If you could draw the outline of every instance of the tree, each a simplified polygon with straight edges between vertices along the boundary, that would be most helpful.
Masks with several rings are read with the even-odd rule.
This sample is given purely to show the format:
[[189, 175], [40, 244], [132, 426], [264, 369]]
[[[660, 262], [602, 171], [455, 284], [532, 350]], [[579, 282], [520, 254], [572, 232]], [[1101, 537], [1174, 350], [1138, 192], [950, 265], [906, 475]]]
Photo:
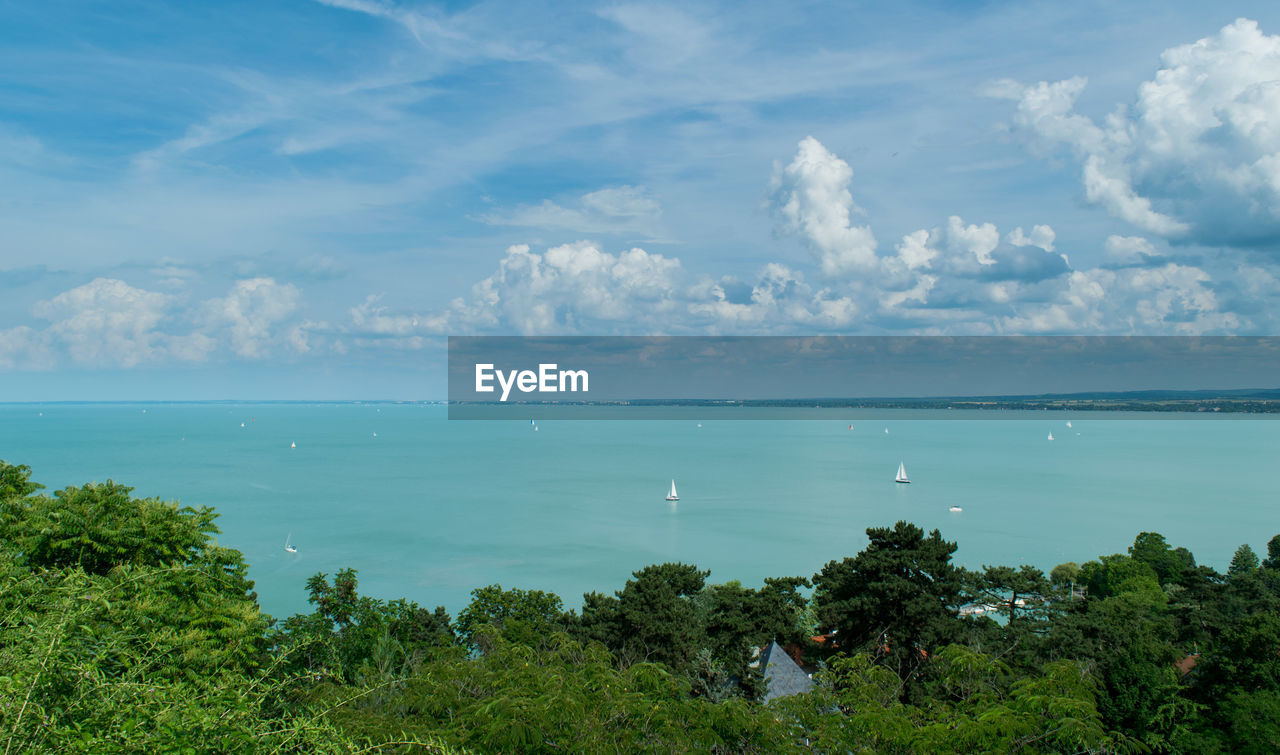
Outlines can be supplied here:
[[1137, 561], [1145, 564], [1151, 568], [1160, 584], [1166, 584], [1179, 582], [1184, 571], [1195, 568], [1195, 562], [1189, 551], [1183, 548], [1175, 549], [1171, 548], [1164, 537], [1158, 533], [1142, 532], [1136, 538], [1129, 550], [1129, 555]]
[[1280, 570], [1280, 534], [1272, 537], [1268, 544], [1267, 549], [1268, 557], [1262, 562], [1262, 567], [1271, 570]]
[[1054, 586], [1065, 587], [1072, 586], [1079, 581], [1080, 567], [1076, 562], [1065, 562], [1054, 567], [1050, 573], [1050, 581]]
[[9, 499], [27, 497], [45, 487], [30, 480], [31, 468], [26, 465], [12, 465], [0, 459], [0, 503]]
[[923, 655], [953, 638], [959, 629], [956, 617], [962, 583], [960, 572], [950, 563], [957, 544], [943, 540], [937, 529], [926, 536], [921, 528], [900, 520], [893, 528], [868, 528], [869, 546], [855, 557], [830, 562], [813, 578], [815, 600], [821, 627], [836, 631], [838, 645], [847, 652], [876, 651], [898, 667], [900, 675], [907, 676], [906, 670], [918, 666]]
[[1228, 575], [1232, 577], [1236, 577], [1256, 572], [1260, 568], [1260, 563], [1256, 554], [1248, 544], [1242, 544], [1235, 552], [1229, 566]]
[[[707, 649], [705, 659], [700, 655], [697, 666], [705, 672], [695, 678], [695, 685], [702, 683], [700, 689], [707, 689], [712, 685], [705, 678], [720, 675], [727, 681], [733, 681], [733, 691], [755, 697], [761, 690], [758, 670], [749, 667], [755, 651], [775, 640], [784, 644], [805, 642], [801, 621], [808, 602], [797, 590], [810, 584], [806, 578], [767, 578], [763, 587], [757, 590], [745, 588], [737, 581], [707, 587], [697, 599], [705, 615]], [[716, 673], [704, 673], [709, 669]]]
[[1154, 584], [1158, 592], [1159, 581], [1155, 570], [1145, 562], [1122, 554], [1115, 554], [1108, 556], [1102, 556], [1096, 561], [1086, 562], [1081, 568], [1079, 579], [1086, 586], [1090, 598], [1101, 599], [1117, 595], [1126, 590], [1126, 584], [1131, 586], [1141, 582]]
[[594, 593], [586, 595], [580, 624], [586, 636], [600, 641], [619, 654], [624, 663], [643, 661], [661, 662], [682, 673], [690, 668], [699, 649], [706, 646], [705, 620], [691, 599], [703, 588], [708, 572], [680, 563], [666, 563], [659, 565], [652, 565], [633, 573], [633, 577], [613, 598]]
[[388, 602], [359, 594], [357, 572], [350, 568], [337, 571], [331, 584], [326, 574], [318, 573], [307, 580], [310, 601], [317, 608], [312, 614], [295, 616], [285, 620], [273, 639], [282, 654], [290, 658], [290, 669], [326, 676], [330, 675], [348, 682], [374, 678], [385, 679], [408, 672], [430, 653], [454, 644], [455, 636], [449, 615], [443, 607], [437, 607], [434, 612], [421, 608], [414, 602], [401, 599]]
[[464, 643], [469, 645], [474, 642], [476, 632], [487, 625], [499, 631], [506, 640], [515, 644], [536, 645], [542, 637], [559, 629], [564, 611], [562, 599], [555, 594], [538, 590], [504, 589], [498, 583], [473, 590], [471, 603], [458, 615], [457, 631]]
[[998, 606], [1005, 614], [1010, 624], [1014, 624], [1024, 615], [1040, 616], [1047, 603], [1050, 584], [1041, 571], [1033, 567], [1025, 565], [1017, 569], [1005, 566], [987, 566], [976, 580], [981, 602]]

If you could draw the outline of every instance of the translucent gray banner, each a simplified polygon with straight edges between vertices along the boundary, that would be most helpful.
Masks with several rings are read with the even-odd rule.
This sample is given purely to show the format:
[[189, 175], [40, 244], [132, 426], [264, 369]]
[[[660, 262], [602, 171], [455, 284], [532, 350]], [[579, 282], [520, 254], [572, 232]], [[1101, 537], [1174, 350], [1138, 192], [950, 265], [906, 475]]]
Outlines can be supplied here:
[[1096, 418], [1146, 417], [1261, 418], [1280, 415], [1280, 337], [894, 337], [822, 336], [818, 337], [449, 337], [449, 419], [731, 419], [861, 419], [892, 411], [898, 419], [943, 418], [1022, 419], [1047, 410], [1089, 412]]

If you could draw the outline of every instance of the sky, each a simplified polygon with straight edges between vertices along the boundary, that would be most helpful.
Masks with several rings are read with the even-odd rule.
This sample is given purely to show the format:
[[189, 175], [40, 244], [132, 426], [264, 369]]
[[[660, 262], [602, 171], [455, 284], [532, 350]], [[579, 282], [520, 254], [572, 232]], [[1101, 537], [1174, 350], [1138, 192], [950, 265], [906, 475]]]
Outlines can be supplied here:
[[0, 1], [0, 400], [443, 398], [445, 335], [1064, 334], [1277, 335], [1280, 322], [1280, 8], [1271, 3], [1128, 2], [677, 3], [442, 3], [359, 0], [194, 3]]

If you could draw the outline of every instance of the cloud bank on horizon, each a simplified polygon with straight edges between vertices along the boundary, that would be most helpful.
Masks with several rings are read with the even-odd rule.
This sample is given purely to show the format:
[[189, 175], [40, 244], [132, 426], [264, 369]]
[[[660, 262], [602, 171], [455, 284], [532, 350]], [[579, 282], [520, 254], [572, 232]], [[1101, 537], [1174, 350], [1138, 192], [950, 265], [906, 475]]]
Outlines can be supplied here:
[[[589, 12], [576, 28], [538, 28], [527, 38], [493, 24], [504, 8], [483, 4], [457, 13], [375, 0], [326, 0], [312, 8], [354, 40], [395, 47], [379, 64], [344, 70], [331, 59], [304, 72], [249, 58], [233, 67], [184, 61], [185, 75], [206, 82], [207, 111], [187, 101], [149, 121], [166, 138], [110, 137], [112, 119], [135, 117], [99, 101], [101, 133], [72, 135], [39, 118], [33, 96], [0, 115], [0, 220], [11, 229], [0, 264], [0, 371], [389, 357], [438, 345], [446, 334], [1275, 334], [1280, 317], [1280, 37], [1241, 17], [1194, 41], [1170, 40], [1145, 79], [1104, 75], [1102, 111], [1085, 75], [1025, 80], [991, 75], [1021, 64], [958, 66], [969, 86], [958, 95], [936, 60], [858, 45], [826, 47], [815, 30], [789, 30], [797, 45], [764, 39], [769, 11], [752, 6], [732, 23], [704, 9], [622, 5]], [[116, 55], [106, 80], [138, 71], [141, 60]], [[891, 135], [926, 116], [944, 116], [908, 140]], [[55, 72], [28, 88], [59, 93]], [[950, 127], [947, 115], [968, 117], [980, 126]], [[482, 86], [494, 86], [507, 101], [477, 96]], [[45, 65], [67, 64], [65, 56], [45, 50]], [[994, 16], [971, 22], [996, 32]]]

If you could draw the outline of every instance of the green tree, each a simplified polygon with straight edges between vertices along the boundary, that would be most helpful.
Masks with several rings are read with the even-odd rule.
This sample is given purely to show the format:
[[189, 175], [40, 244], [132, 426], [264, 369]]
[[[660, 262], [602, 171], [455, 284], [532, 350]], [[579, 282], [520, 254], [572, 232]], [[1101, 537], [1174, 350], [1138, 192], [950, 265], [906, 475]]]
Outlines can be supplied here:
[[562, 600], [555, 594], [538, 590], [504, 589], [498, 583], [473, 590], [471, 603], [458, 615], [457, 628], [459, 636], [466, 645], [473, 645], [474, 633], [484, 626], [492, 626], [508, 641], [516, 644], [535, 645], [545, 636], [561, 628], [564, 609]]
[[[536, 647], [511, 643], [495, 633], [491, 638], [477, 638], [490, 650], [472, 659], [458, 653], [436, 657], [392, 688], [391, 693], [376, 705], [347, 705], [336, 708], [332, 718], [351, 736], [367, 737], [375, 743], [391, 738], [394, 731], [417, 737], [440, 736], [450, 744], [477, 752], [782, 752], [788, 747], [788, 734], [770, 715], [760, 715], [742, 699], [732, 699], [717, 703], [691, 697], [690, 682], [661, 665], [641, 662], [620, 669], [603, 646], [575, 642], [562, 632], [551, 635]], [[327, 690], [329, 700], [351, 697], [349, 688]]]
[[822, 627], [836, 631], [838, 644], [847, 652], [874, 651], [887, 658], [903, 677], [931, 650], [949, 642], [960, 630], [956, 618], [962, 583], [961, 573], [950, 562], [957, 545], [944, 540], [936, 529], [926, 536], [920, 527], [900, 521], [892, 528], [868, 528], [869, 546], [855, 557], [830, 562], [813, 578], [814, 598]]
[[1255, 573], [1260, 567], [1260, 562], [1256, 554], [1248, 544], [1242, 544], [1235, 552], [1229, 566], [1228, 575], [1234, 577]]
[[1136, 538], [1129, 550], [1129, 555], [1135, 560], [1145, 564], [1151, 568], [1160, 584], [1176, 583], [1181, 580], [1184, 571], [1195, 568], [1195, 561], [1188, 550], [1171, 548], [1164, 537], [1158, 533], [1142, 532]]
[[1280, 752], [1280, 693], [1269, 689], [1268, 691], [1239, 691], [1232, 694], [1223, 704], [1224, 729], [1228, 734], [1229, 745], [1232, 752], [1258, 754]]
[[698, 570], [695, 566], [677, 563], [648, 566], [634, 573], [632, 578], [614, 598], [592, 593], [586, 595], [580, 624], [586, 636], [602, 642], [617, 653], [624, 663], [644, 661], [663, 663], [680, 672], [688, 671], [698, 650], [707, 645], [705, 619], [692, 600], [703, 589], [708, 572]]
[[1050, 573], [1050, 581], [1054, 586], [1063, 587], [1067, 587], [1072, 586], [1079, 581], [1080, 567], [1076, 562], [1065, 562], [1054, 567]]
[[326, 574], [318, 573], [307, 580], [310, 601], [317, 608], [312, 614], [294, 616], [284, 621], [272, 639], [281, 652], [290, 658], [289, 670], [334, 677], [347, 682], [372, 679], [385, 680], [408, 672], [436, 650], [454, 645], [456, 639], [450, 618], [443, 606], [429, 611], [408, 600], [384, 601], [359, 594], [357, 572], [353, 569], [343, 569], [336, 573], [331, 584]]
[[987, 566], [977, 576], [976, 585], [980, 602], [998, 606], [1011, 625], [1025, 616], [1041, 618], [1048, 604], [1051, 585], [1040, 570], [1030, 566], [1023, 566], [1017, 569], [1005, 566]]
[[1154, 585], [1158, 591], [1159, 580], [1155, 570], [1145, 562], [1122, 554], [1115, 554], [1108, 556], [1101, 556], [1098, 560], [1086, 562], [1081, 568], [1079, 578], [1081, 583], [1086, 586], [1089, 596], [1098, 600], [1117, 595], [1126, 590], [1126, 584], [1131, 586], [1140, 583]]
[[1263, 568], [1274, 570], [1280, 570], [1280, 534], [1272, 537], [1267, 546], [1267, 557], [1262, 564]]
[[9, 499], [26, 497], [44, 488], [44, 485], [30, 481], [31, 469], [28, 465], [12, 465], [0, 459], [0, 503]]

